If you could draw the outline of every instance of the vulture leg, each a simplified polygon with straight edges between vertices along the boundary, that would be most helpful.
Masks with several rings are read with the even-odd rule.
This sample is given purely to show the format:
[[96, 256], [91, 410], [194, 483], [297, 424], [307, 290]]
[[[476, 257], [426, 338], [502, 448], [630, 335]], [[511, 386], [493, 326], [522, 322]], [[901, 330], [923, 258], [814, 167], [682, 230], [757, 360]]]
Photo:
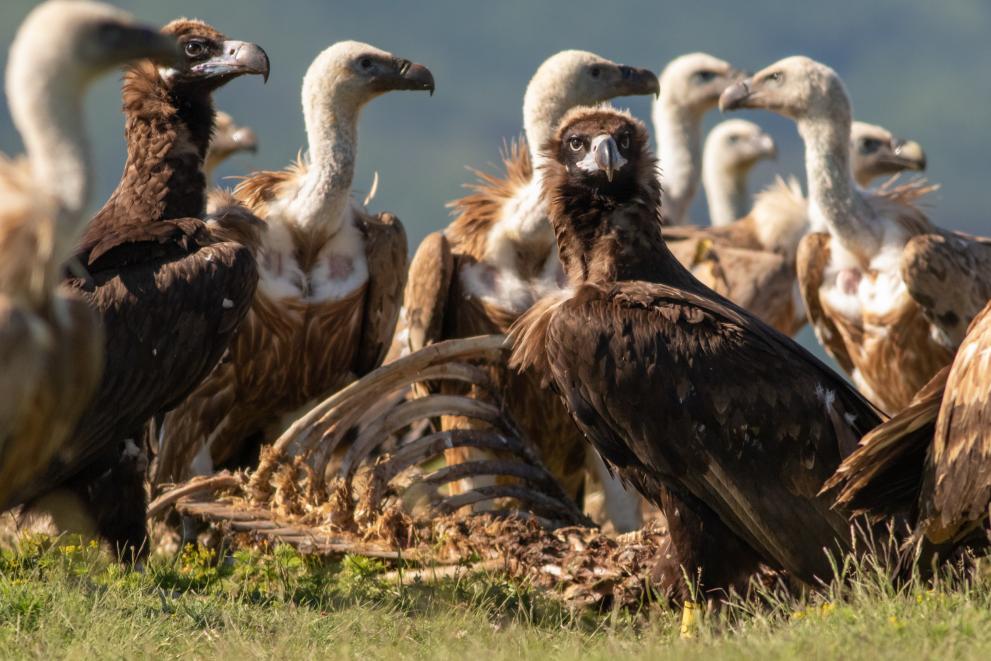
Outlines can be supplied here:
[[744, 595], [749, 578], [758, 570], [761, 559], [747, 544], [727, 528], [717, 515], [701, 501], [690, 496], [682, 496], [662, 486], [660, 503], [667, 519], [671, 543], [667, 554], [657, 559], [652, 576], [662, 592], [678, 603], [714, 599], [728, 595], [731, 590]]

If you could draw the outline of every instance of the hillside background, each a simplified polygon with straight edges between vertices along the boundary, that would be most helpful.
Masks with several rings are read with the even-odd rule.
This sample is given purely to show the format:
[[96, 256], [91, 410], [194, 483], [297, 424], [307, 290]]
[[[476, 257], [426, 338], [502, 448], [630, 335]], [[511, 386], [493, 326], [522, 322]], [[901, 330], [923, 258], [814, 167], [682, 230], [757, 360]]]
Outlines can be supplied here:
[[[473, 2], [357, 2], [242, 0], [120, 0], [117, 4], [158, 25], [181, 15], [205, 19], [231, 37], [262, 44], [272, 60], [271, 78], [265, 87], [259, 78], [238, 79], [217, 95], [217, 104], [260, 135], [260, 153], [234, 158], [220, 170], [220, 177], [283, 167], [306, 144], [299, 104], [299, 83], [311, 59], [327, 45], [342, 39], [359, 39], [428, 66], [436, 76], [437, 94], [393, 93], [371, 103], [362, 118], [356, 190], [366, 191], [376, 170], [381, 182], [372, 209], [393, 211], [404, 221], [413, 249], [422, 237], [448, 223], [447, 201], [459, 196], [470, 177], [464, 166], [485, 167], [497, 161], [500, 142], [520, 134], [522, 94], [529, 78], [543, 59], [562, 48], [585, 48], [614, 60], [659, 71], [670, 58], [690, 51], [707, 51], [753, 72], [783, 56], [803, 53], [832, 65], [844, 79], [853, 98], [856, 118], [883, 125], [902, 137], [916, 139], [925, 147], [929, 161], [928, 177], [943, 186], [929, 201], [931, 218], [945, 227], [983, 234], [991, 233], [988, 209], [991, 88], [991, 3], [978, 0], [842, 0], [783, 3], [776, 0], [671, 2], [667, 0], [611, 2], [581, 0]], [[96, 86], [86, 106], [97, 165], [95, 207], [109, 195], [120, 175], [125, 155], [117, 76]], [[791, 122], [766, 113], [745, 113], [773, 135], [779, 146], [779, 159], [755, 169], [752, 188], [763, 186], [777, 173], [803, 174], [801, 144]], [[0, 4], [0, 62], [5, 68], [6, 50], [21, 19], [35, 3], [24, 0], [6, 0]], [[19, 153], [21, 146], [4, 103], [0, 109], [0, 152]], [[620, 100], [641, 118], [650, 119], [648, 98]], [[701, 198], [693, 210], [693, 219], [703, 222], [707, 217]], [[707, 118], [707, 128], [721, 119], [716, 111]]]

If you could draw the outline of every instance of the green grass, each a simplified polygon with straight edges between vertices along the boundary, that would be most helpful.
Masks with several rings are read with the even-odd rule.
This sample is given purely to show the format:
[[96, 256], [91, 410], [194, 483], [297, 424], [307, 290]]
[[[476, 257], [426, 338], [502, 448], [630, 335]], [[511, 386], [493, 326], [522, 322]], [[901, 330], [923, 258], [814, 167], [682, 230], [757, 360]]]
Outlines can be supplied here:
[[238, 552], [232, 562], [215, 564], [209, 552], [189, 548], [179, 559], [152, 561], [144, 572], [126, 571], [91, 546], [56, 546], [30, 539], [18, 550], [0, 554], [0, 658], [56, 657], [103, 658], [202, 656], [240, 658], [471, 658], [499, 659], [544, 658], [791, 658], [991, 658], [991, 583], [979, 566], [965, 580], [958, 572], [935, 583], [915, 581], [896, 591], [871, 562], [848, 563], [843, 581], [801, 598], [764, 596], [760, 602], [736, 602], [703, 620], [693, 640], [679, 638], [680, 616], [655, 605], [643, 613], [572, 613], [545, 595], [493, 575], [474, 575], [430, 586], [382, 581], [382, 564], [357, 557], [330, 563], [304, 558], [287, 547], [264, 553]]

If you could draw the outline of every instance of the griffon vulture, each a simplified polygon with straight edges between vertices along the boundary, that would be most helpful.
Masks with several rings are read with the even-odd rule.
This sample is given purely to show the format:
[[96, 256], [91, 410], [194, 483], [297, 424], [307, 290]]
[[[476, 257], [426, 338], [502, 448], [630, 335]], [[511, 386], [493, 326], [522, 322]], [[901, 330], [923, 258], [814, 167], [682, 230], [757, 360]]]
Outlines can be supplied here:
[[711, 226], [724, 226], [744, 217], [749, 210], [751, 202], [747, 184], [750, 170], [761, 160], [775, 158], [777, 154], [775, 143], [757, 124], [746, 120], [732, 119], [717, 124], [709, 133], [706, 139], [702, 159], [702, 180], [707, 202]]
[[[515, 145], [505, 160], [505, 178], [481, 174], [472, 194], [451, 203], [459, 216], [443, 231], [429, 235], [419, 247], [411, 264], [405, 299], [405, 317], [410, 349], [415, 350], [440, 340], [503, 332], [540, 297], [565, 285], [551, 226], [547, 219], [547, 201], [541, 197], [541, 176], [537, 148], [552, 135], [554, 126], [572, 106], [600, 102], [617, 96], [658, 93], [658, 80], [650, 71], [617, 64], [587, 51], [563, 51], [552, 56], [537, 69], [525, 92], [523, 109], [526, 144]], [[544, 462], [570, 495], [578, 496], [584, 481], [587, 450], [579, 432], [556, 397], [547, 392], [536, 375], [493, 368], [492, 378], [504, 392], [509, 412], [538, 447]], [[632, 498], [626, 503], [606, 502], [609, 516], [620, 530], [639, 527], [639, 502]], [[451, 464], [483, 457], [456, 447], [445, 454]], [[441, 422], [445, 428], [470, 428], [478, 424], [467, 419], [447, 418]], [[466, 481], [453, 487], [469, 490], [473, 484]]]
[[670, 527], [673, 557], [660, 578], [677, 599], [690, 599], [683, 575], [701, 581], [703, 593], [741, 585], [762, 561], [809, 582], [832, 575], [826, 551], [848, 548], [848, 522], [818, 490], [860, 438], [879, 421], [874, 409], [845, 381], [800, 346], [700, 283], [671, 255], [662, 237], [656, 162], [648, 147], [645, 127], [626, 113], [603, 108], [578, 108], [569, 113], [545, 148], [544, 193], [564, 268], [574, 288], [540, 300], [513, 325], [513, 367], [532, 370], [550, 382], [585, 435], [621, 477], [663, 508]]
[[866, 188], [876, 179], [890, 176], [906, 171], [920, 171], [926, 169], [926, 156], [919, 142], [898, 138], [883, 127], [854, 120], [851, 126], [851, 140], [850, 147], [851, 163], [854, 179], [861, 188]]
[[660, 93], [653, 105], [652, 115], [661, 169], [663, 214], [666, 224], [681, 225], [689, 222], [688, 210], [697, 191], [702, 173], [702, 144], [701, 131], [704, 115], [717, 107], [719, 97], [723, 90], [744, 76], [743, 72], [734, 69], [729, 63], [704, 53], [692, 53], [675, 58], [665, 68], [660, 77]]
[[312, 401], [323, 398], [381, 364], [394, 332], [406, 276], [407, 248], [405, 232], [399, 220], [391, 214], [372, 215], [354, 201], [351, 188], [357, 154], [358, 119], [365, 104], [385, 93], [398, 90], [433, 91], [435, 82], [429, 69], [364, 43], [345, 41], [332, 45], [317, 56], [306, 72], [302, 86], [302, 103], [309, 148], [308, 157], [281, 171], [262, 171], [249, 176], [236, 187], [234, 195], [265, 223], [258, 255], [260, 279], [252, 307], [225, 359], [185, 402], [166, 417], [161, 429], [162, 455], [157, 481], [185, 478], [192, 458], [207, 446], [213, 464], [255, 464], [261, 444], [279, 432], [287, 418]]
[[129, 68], [124, 76], [123, 91], [128, 156], [118, 188], [88, 226], [76, 253], [77, 264], [63, 284], [63, 292], [82, 297], [101, 319], [106, 341], [102, 383], [63, 451], [52, 461], [43, 477], [15, 493], [16, 502], [32, 501], [61, 486], [73, 493], [93, 515], [98, 533], [131, 558], [145, 552], [145, 508], [143, 434], [147, 421], [181, 402], [217, 363], [249, 307], [258, 277], [252, 252], [240, 244], [216, 239], [203, 219], [207, 184], [202, 169], [213, 126], [212, 91], [243, 74], [268, 74], [269, 62], [263, 50], [254, 44], [230, 40], [203, 22], [182, 19], [166, 25], [162, 32], [178, 41], [180, 57], [172, 66], [143, 61]]
[[229, 114], [219, 110], [216, 114], [215, 129], [204, 163], [204, 173], [208, 182], [213, 181], [213, 173], [218, 166], [233, 155], [244, 151], [255, 153], [258, 147], [258, 140], [254, 131], [249, 127], [244, 127], [237, 125]]
[[81, 300], [56, 292], [60, 265], [69, 257], [80, 235], [91, 188], [89, 146], [85, 136], [82, 104], [90, 82], [129, 60], [153, 56], [167, 63], [177, 55], [174, 41], [134, 22], [128, 14], [101, 3], [54, 0], [40, 5], [25, 18], [11, 46], [6, 73], [6, 90], [12, 118], [24, 142], [27, 158], [10, 161], [0, 155], [0, 448], [0, 505], [10, 505], [10, 496], [28, 485], [59, 451], [98, 385], [102, 360], [102, 340], [95, 316]]
[[[915, 184], [869, 193], [857, 189], [850, 170], [851, 104], [843, 83], [832, 69], [808, 58], [798, 56], [783, 59], [724, 92], [720, 102], [722, 108], [765, 108], [794, 119], [804, 142], [809, 191], [809, 216], [812, 229], [828, 233], [809, 234], [802, 240], [797, 257], [798, 278], [806, 308], [820, 341], [869, 399], [890, 414], [902, 409], [931, 377], [950, 361], [955, 348], [965, 326], [983, 304], [945, 308], [950, 299], [935, 300], [919, 294], [915, 277], [946, 276], [926, 268], [926, 257], [912, 265], [906, 246], [915, 237], [934, 235], [947, 240], [949, 261], [961, 264], [964, 257], [987, 259], [989, 251], [981, 243], [937, 229], [914, 203], [927, 189]], [[977, 273], [975, 280], [987, 284], [989, 270]]]

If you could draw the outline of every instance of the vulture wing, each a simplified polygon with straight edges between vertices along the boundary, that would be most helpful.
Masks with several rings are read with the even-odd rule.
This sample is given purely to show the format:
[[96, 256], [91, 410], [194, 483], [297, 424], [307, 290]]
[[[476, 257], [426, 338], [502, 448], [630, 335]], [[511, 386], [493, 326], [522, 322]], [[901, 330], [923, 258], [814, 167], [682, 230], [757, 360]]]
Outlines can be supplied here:
[[449, 242], [443, 232], [434, 232], [426, 237], [419, 246], [410, 264], [409, 275], [404, 298], [406, 327], [408, 334], [408, 349], [415, 351], [443, 338], [445, 315], [454, 269], [454, 259]]
[[643, 474], [656, 474], [670, 488], [698, 499], [713, 509], [727, 526], [770, 562], [808, 580], [830, 572], [824, 549], [844, 545], [848, 537], [848, 521], [818, 494], [821, 487], [860, 436], [879, 422], [874, 409], [839, 377], [803, 349], [734, 306], [661, 284], [625, 281], [608, 290], [586, 285], [554, 309], [546, 331], [546, 358], [551, 374], [576, 421], [607, 461], [628, 481], [643, 486]]
[[989, 400], [989, 382], [991, 378], [991, 304], [988, 304], [973, 322], [949, 372], [940, 408], [931, 452], [927, 458], [920, 517], [926, 536], [935, 543], [950, 541], [986, 519], [991, 498], [991, 404]]
[[[106, 446], [107, 439], [133, 438], [137, 442], [147, 420], [178, 405], [217, 363], [251, 303], [257, 279], [257, 266], [248, 248], [235, 243], [211, 243], [189, 253], [172, 241], [158, 243], [157, 239], [149, 244], [122, 243], [96, 257], [90, 256], [90, 277], [67, 280], [63, 285], [69, 292], [82, 296], [103, 320], [106, 348], [104, 376], [94, 400], [78, 424], [71, 450], [59, 455], [50, 466], [46, 476], [30, 485], [30, 493], [21, 495], [22, 502], [83, 471], [105, 452], [115, 453], [119, 448]], [[190, 241], [202, 234], [192, 230], [200, 220], [188, 219], [174, 223], [192, 234]]]
[[796, 260], [796, 270], [799, 287], [809, 320], [821, 345], [845, 372], [849, 374], [855, 370], [855, 366], [848, 352], [840, 331], [826, 313], [819, 299], [819, 292], [823, 284], [825, 270], [830, 260], [830, 236], [825, 233], [812, 233], [805, 236], [799, 244]]
[[405, 231], [399, 219], [388, 213], [381, 213], [376, 218], [360, 212], [356, 217], [365, 239], [365, 251], [370, 276], [366, 291], [363, 327], [355, 365], [355, 374], [361, 376], [381, 365], [392, 340], [403, 301], [403, 291], [406, 284], [407, 270], [407, 241]]
[[972, 237], [957, 233], [937, 232], [915, 236], [906, 244], [901, 263], [902, 276], [910, 294], [922, 309], [927, 319], [943, 332], [949, 345], [955, 347], [961, 344], [971, 321], [991, 298], [991, 239]]

